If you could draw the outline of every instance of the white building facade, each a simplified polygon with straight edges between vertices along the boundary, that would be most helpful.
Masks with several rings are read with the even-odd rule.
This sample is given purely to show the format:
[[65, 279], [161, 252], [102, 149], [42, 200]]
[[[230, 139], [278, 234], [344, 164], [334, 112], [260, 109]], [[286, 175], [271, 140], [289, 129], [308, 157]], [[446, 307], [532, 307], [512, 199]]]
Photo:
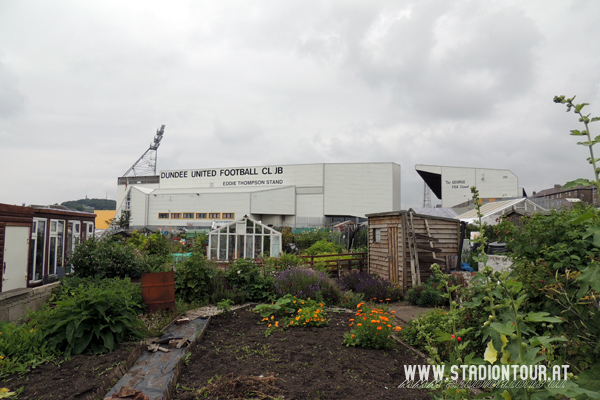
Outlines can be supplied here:
[[194, 169], [161, 171], [159, 176], [141, 177], [123, 177], [118, 179], [117, 202], [120, 206], [120, 211], [127, 210], [131, 212], [130, 227], [137, 229], [143, 227], [151, 229], [167, 230], [178, 228], [210, 227], [214, 222], [233, 221], [246, 216], [266, 224], [297, 227], [310, 226], [324, 226], [327, 222], [349, 217], [363, 218], [369, 213], [392, 211], [401, 211], [401, 189], [400, 165], [393, 163], [365, 163], [331, 164], [313, 164]]
[[472, 196], [470, 189], [473, 185], [478, 188], [480, 198], [500, 200], [523, 197], [523, 189], [518, 187], [518, 177], [510, 171], [505, 169], [474, 168], [426, 165], [416, 165], [415, 169], [436, 196], [442, 200], [442, 208], [448, 208], [453, 207], [471, 200]]

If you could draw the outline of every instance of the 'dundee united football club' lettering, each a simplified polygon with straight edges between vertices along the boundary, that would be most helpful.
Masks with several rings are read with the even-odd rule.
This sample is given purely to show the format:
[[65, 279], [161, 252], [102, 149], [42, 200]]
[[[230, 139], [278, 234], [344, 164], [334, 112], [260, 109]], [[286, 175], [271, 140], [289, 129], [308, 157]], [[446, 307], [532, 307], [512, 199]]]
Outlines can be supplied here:
[[[241, 168], [231, 168], [203, 170], [190, 170], [176, 171], [160, 172], [160, 178], [163, 179], [210, 178], [219, 176], [220, 177], [240, 177], [267, 176], [280, 175], [284, 173], [284, 168], [280, 166], [278, 167], [263, 167]], [[266, 183], [261, 184], [282, 184], [282, 180], [266, 180]], [[253, 184], [257, 184], [258, 180], [252, 180]]]

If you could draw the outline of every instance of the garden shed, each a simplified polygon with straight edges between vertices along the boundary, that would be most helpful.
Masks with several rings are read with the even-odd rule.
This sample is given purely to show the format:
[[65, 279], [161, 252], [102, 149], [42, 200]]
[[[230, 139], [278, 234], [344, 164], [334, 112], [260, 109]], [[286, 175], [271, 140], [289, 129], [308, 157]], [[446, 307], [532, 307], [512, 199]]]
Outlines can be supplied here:
[[461, 237], [461, 223], [457, 219], [418, 214], [411, 210], [405, 211], [367, 214], [369, 227], [369, 271], [400, 285], [405, 291], [424, 282], [432, 275], [430, 267], [435, 263], [439, 264], [444, 271], [455, 267], [460, 249]]
[[269, 257], [267, 256], [278, 257], [281, 251], [282, 238], [282, 234], [271, 227], [265, 225], [246, 216], [242, 218], [212, 230], [209, 235], [209, 250], [208, 259], [220, 261], [233, 261], [240, 258], [257, 258], [261, 256]]

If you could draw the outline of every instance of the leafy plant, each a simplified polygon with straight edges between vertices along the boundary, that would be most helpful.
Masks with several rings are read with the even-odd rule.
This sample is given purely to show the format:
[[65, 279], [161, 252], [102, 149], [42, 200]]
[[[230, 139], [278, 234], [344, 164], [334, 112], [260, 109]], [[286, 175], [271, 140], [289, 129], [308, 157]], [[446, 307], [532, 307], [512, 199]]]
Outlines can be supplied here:
[[579, 179], [569, 182], [562, 187], [566, 189], [582, 185], [586, 186], [591, 185], [596, 185], [600, 194], [600, 168], [597, 167], [597, 161], [599, 160], [594, 158], [593, 146], [600, 141], [600, 136], [596, 136], [593, 140], [589, 128], [589, 124], [600, 120], [600, 117], [590, 117], [591, 114], [584, 115], [581, 110], [590, 103], [583, 103], [577, 104], [573, 103], [575, 96], [571, 98], [567, 98], [563, 95], [554, 97], [554, 102], [566, 105], [568, 113], [572, 109], [575, 114], [579, 115], [579, 121], [584, 124], [584, 130], [570, 130], [572, 136], [583, 136], [587, 138], [587, 141], [579, 142], [577, 144], [582, 145], [589, 148], [590, 156], [587, 160], [592, 165], [595, 178], [596, 179], [592, 181], [584, 179]]
[[44, 340], [48, 340], [49, 346], [59, 348], [68, 358], [72, 354], [80, 354], [87, 350], [96, 354], [114, 350], [119, 343], [126, 340], [143, 337], [143, 324], [136, 316], [135, 309], [131, 301], [120, 293], [105, 289], [97, 288], [91, 288], [79, 296], [73, 298], [57, 301], [55, 309], [41, 327]]
[[66, 276], [61, 279], [61, 285], [56, 286], [53, 290], [49, 302], [53, 305], [60, 301], [66, 300], [84, 295], [87, 291], [99, 289], [118, 293], [126, 299], [137, 314], [145, 312], [146, 308], [141, 292], [141, 286], [131, 282], [129, 278], [120, 278], [102, 279], [98, 277], [93, 277], [83, 278], [77, 275], [72, 276]]
[[319, 240], [313, 244], [307, 249], [302, 253], [305, 255], [313, 255], [334, 254], [338, 254], [342, 252], [343, 248], [335, 243], [324, 240]]
[[260, 265], [253, 260], [248, 259], [239, 259], [229, 265], [226, 270], [225, 275], [230, 286], [234, 289], [245, 292], [248, 299], [252, 301], [261, 301], [268, 300], [273, 292], [272, 282], [272, 278], [269, 274], [261, 275]]
[[324, 240], [328, 238], [330, 232], [326, 229], [311, 229], [294, 235], [294, 241], [297, 245], [301, 251], [307, 249], [320, 240]]
[[395, 320], [392, 314], [388, 312], [385, 308], [379, 308], [361, 303], [357, 305], [358, 310], [354, 318], [350, 319], [351, 332], [346, 332], [343, 343], [347, 346], [352, 346], [377, 349], [390, 347], [394, 341], [391, 334], [401, 330], [400, 326], [395, 326]]
[[222, 299], [221, 301], [217, 303], [217, 309], [221, 310], [226, 314], [230, 312], [232, 308], [233, 302], [231, 299]]
[[0, 377], [16, 372], [24, 373], [40, 365], [45, 362], [53, 359], [58, 353], [44, 341], [38, 325], [39, 320], [48, 312], [48, 308], [43, 308], [37, 312], [28, 316], [33, 319], [26, 323], [20, 324], [11, 323], [4, 321], [0, 323]]
[[340, 307], [345, 308], [351, 309], [355, 309], [359, 303], [364, 303], [365, 299], [365, 293], [356, 293], [351, 290], [346, 291], [342, 292], [341, 297], [339, 304]]
[[310, 299], [302, 300], [288, 294], [280, 298], [274, 304], [262, 304], [255, 307], [254, 311], [258, 313], [263, 317], [262, 322], [269, 324], [264, 335], [268, 336], [274, 331], [279, 329], [282, 330], [288, 328], [314, 326], [325, 326], [328, 322], [324, 308], [324, 304]]
[[211, 263], [200, 253], [193, 253], [193, 255], [182, 263], [178, 265], [175, 271], [175, 289], [176, 297], [186, 302], [200, 301], [209, 297], [210, 293], [212, 278], [217, 274]]

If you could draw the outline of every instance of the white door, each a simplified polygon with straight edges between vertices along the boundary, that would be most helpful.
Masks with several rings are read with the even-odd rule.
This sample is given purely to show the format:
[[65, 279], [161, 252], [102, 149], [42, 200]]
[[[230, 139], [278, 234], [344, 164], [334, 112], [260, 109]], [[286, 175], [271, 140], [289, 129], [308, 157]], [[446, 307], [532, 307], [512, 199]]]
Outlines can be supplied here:
[[27, 261], [29, 250], [30, 227], [6, 226], [5, 235], [4, 261], [3, 270], [3, 274], [2, 291], [5, 292], [12, 289], [22, 288], [26, 288], [27, 276]]

